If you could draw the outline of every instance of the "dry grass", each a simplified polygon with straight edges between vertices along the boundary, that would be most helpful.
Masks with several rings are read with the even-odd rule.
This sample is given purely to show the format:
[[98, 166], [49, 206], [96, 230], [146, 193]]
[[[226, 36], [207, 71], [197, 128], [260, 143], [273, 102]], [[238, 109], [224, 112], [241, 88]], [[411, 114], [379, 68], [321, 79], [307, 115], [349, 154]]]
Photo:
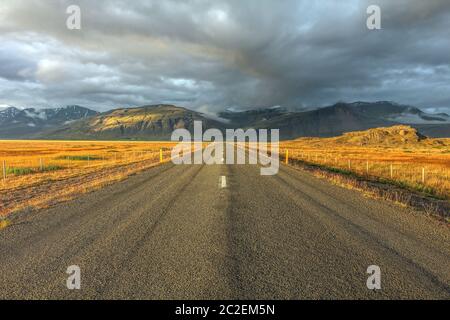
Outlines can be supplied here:
[[[170, 151], [174, 144], [170, 142], [113, 142], [65, 141], [0, 141], [0, 217], [5, 216], [15, 211], [29, 207], [36, 208], [42, 208], [54, 203], [70, 199], [79, 194], [91, 191], [111, 183], [125, 178], [134, 173], [156, 165], [160, 162], [160, 150], [163, 150], [163, 159], [167, 162], [170, 158]], [[3, 171], [3, 163], [6, 163], [6, 167]], [[6, 180], [2, 175], [6, 171]]]
[[420, 143], [395, 146], [388, 146], [384, 145], [372, 146], [368, 145], [362, 146], [347, 145], [340, 143], [337, 138], [322, 139], [318, 138], [307, 138], [280, 143], [282, 158], [289, 149], [289, 158], [308, 164], [317, 165], [342, 174], [350, 174], [370, 180], [374, 180], [394, 184], [398, 186], [427, 194], [442, 199], [450, 199], [450, 139], [439, 139], [439, 143], [430, 139]]

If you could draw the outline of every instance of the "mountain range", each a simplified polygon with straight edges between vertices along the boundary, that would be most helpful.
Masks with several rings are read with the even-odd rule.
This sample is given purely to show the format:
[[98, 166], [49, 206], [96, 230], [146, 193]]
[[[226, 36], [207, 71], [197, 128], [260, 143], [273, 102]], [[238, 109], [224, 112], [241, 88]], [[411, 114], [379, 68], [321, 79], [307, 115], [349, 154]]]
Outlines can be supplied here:
[[227, 128], [269, 128], [279, 128], [282, 140], [308, 136], [315, 137], [328, 137], [337, 136], [347, 132], [405, 124], [418, 129], [422, 134], [432, 137], [450, 137], [450, 116], [444, 113], [436, 114], [427, 113], [415, 107], [384, 101], [372, 103], [368, 102], [338, 103], [331, 106], [307, 111], [291, 111], [281, 108], [258, 109], [246, 111], [233, 111], [229, 110], [219, 113], [216, 118], [188, 109], [172, 105], [152, 105], [133, 108], [121, 108], [101, 113], [79, 106], [70, 106], [53, 109], [21, 109], [10, 107], [0, 110], [0, 139], [67, 139], [130, 140], [169, 140], [173, 129], [185, 128], [192, 132], [194, 120], [202, 121], [204, 129], [215, 128], [223, 130]]
[[242, 112], [222, 112], [220, 116], [233, 122], [237, 121], [242, 127], [265, 128], [279, 128], [281, 139], [289, 139], [308, 136], [319, 137], [328, 137], [337, 136], [347, 132], [363, 130], [379, 127], [385, 127], [404, 124], [410, 125], [426, 135], [432, 137], [450, 137], [450, 116], [444, 113], [436, 114], [429, 114], [415, 107], [397, 104], [392, 102], [382, 101], [373, 103], [365, 102], [343, 103], [337, 103], [331, 106], [303, 112], [289, 112], [280, 108], [261, 110], [253, 110]]
[[37, 137], [45, 132], [61, 126], [67, 125], [81, 119], [89, 118], [98, 114], [98, 112], [79, 106], [74, 105], [58, 108], [39, 109], [31, 108], [21, 109], [13, 107], [7, 107], [0, 110], [0, 138], [15, 139], [21, 138], [24, 139]]

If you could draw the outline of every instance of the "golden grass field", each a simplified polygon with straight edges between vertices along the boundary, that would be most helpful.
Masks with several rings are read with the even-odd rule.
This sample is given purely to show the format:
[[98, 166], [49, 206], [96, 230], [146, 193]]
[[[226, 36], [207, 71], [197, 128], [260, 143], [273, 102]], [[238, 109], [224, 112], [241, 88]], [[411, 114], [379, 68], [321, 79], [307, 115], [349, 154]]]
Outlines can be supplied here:
[[395, 146], [352, 146], [339, 144], [336, 138], [323, 139], [315, 138], [304, 138], [296, 140], [283, 142], [280, 145], [282, 157], [284, 158], [288, 149], [290, 159], [295, 159], [307, 163], [323, 166], [327, 168], [334, 169], [338, 172], [350, 172], [362, 177], [369, 179], [388, 182], [444, 199], [450, 199], [450, 139], [439, 139], [440, 144], [435, 144], [431, 139], [427, 142], [409, 145]]
[[27, 207], [40, 208], [45, 207], [55, 202], [71, 199], [78, 194], [97, 189], [112, 182], [121, 180], [134, 173], [156, 165], [160, 162], [160, 152], [162, 152], [163, 161], [168, 161], [170, 157], [170, 150], [174, 144], [170, 142], [117, 142], [67, 141], [0, 141], [0, 217]]

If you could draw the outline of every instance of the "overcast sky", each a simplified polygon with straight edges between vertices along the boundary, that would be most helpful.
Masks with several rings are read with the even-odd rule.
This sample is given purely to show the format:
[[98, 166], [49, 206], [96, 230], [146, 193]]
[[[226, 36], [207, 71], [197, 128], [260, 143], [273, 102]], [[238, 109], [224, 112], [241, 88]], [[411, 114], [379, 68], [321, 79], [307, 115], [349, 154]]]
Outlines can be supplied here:
[[[79, 104], [99, 110], [156, 103], [172, 103], [202, 111], [213, 112], [227, 108], [243, 109], [276, 106], [295, 108], [324, 106], [339, 101], [358, 101], [391, 100], [437, 111], [450, 112], [450, 0], [329, 0], [312, 1], [288, 0], [185, 1], [151, 0], [114, 1], [0, 0], [0, 104], [41, 107]], [[382, 30], [369, 31], [366, 26], [367, 8], [371, 4], [380, 5], [382, 12]], [[81, 7], [81, 30], [69, 30], [66, 26], [66, 9], [72, 3]]]

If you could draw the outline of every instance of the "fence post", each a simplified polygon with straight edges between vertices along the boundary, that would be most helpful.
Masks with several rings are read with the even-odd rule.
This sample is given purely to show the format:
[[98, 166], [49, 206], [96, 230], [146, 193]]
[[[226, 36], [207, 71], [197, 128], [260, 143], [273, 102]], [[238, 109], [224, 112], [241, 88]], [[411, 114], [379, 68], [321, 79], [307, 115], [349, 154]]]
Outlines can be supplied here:
[[7, 175], [6, 164], [6, 160], [3, 160], [3, 179], [5, 182]]
[[289, 151], [290, 150], [286, 149], [286, 153], [285, 162], [287, 166], [289, 163]]
[[161, 147], [160, 149], [160, 163], [164, 162], [163, 161], [163, 152]]

